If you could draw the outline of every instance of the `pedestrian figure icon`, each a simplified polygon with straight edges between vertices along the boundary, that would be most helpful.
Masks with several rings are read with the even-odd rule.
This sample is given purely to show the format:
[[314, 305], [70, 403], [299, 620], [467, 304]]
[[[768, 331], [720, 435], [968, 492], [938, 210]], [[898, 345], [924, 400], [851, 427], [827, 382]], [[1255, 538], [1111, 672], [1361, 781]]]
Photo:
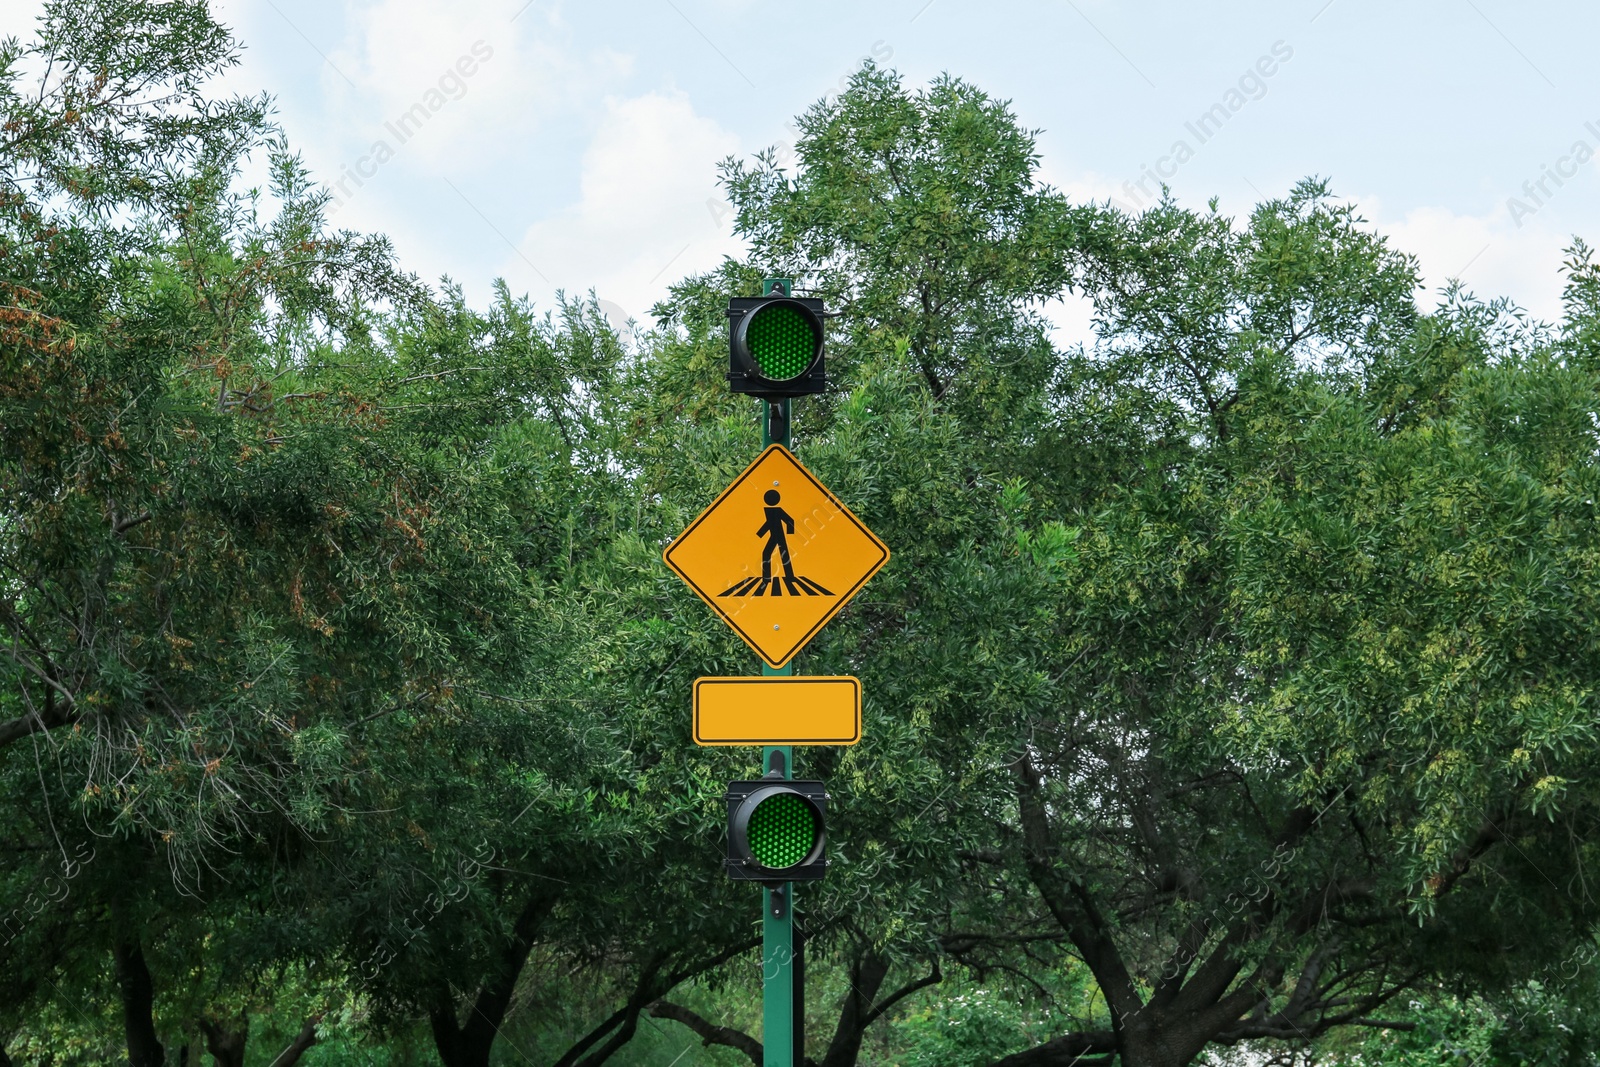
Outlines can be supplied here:
[[755, 532], [757, 536], [767, 536], [768, 541], [762, 552], [762, 577], [769, 580], [773, 577], [771, 559], [775, 551], [779, 554], [786, 577], [791, 580], [795, 577], [785, 535], [794, 532], [795, 527], [794, 520], [779, 505], [782, 496], [774, 489], [764, 493], [766, 522]]
[[[786, 587], [789, 596], [834, 596], [831, 592], [808, 578], [796, 575], [786, 537], [795, 532], [795, 520], [780, 506], [781, 496], [777, 489], [770, 489], [763, 495], [765, 521], [755, 532], [756, 537], [766, 539], [761, 555], [761, 576], [742, 579], [719, 596], [782, 596]], [[772, 559], [776, 553], [783, 571], [782, 578], [774, 576]]]

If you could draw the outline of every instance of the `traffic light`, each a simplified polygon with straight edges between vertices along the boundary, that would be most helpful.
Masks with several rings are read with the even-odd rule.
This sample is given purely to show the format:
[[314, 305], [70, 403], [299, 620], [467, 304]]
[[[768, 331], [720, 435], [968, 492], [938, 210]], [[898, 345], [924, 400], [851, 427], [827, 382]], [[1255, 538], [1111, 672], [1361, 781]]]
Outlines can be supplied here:
[[823, 877], [827, 863], [825, 856], [825, 808], [827, 797], [822, 781], [793, 781], [770, 777], [762, 780], [730, 782], [725, 799], [728, 810], [727, 872], [732, 879], [774, 882], [818, 880]]
[[729, 379], [731, 391], [773, 400], [818, 393], [825, 391], [823, 305], [821, 300], [789, 296], [780, 289], [768, 297], [731, 297], [727, 314], [730, 320]]

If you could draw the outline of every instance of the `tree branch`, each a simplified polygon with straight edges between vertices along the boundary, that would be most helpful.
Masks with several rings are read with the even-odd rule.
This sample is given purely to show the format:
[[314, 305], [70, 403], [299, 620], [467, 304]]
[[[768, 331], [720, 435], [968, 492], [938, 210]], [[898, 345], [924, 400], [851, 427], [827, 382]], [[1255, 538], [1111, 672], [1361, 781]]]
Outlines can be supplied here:
[[863, 1031], [890, 1010], [894, 1005], [910, 995], [924, 988], [942, 982], [943, 976], [936, 960], [929, 974], [902, 987], [876, 1005], [863, 1018], [860, 1025]]
[[701, 1037], [703, 1046], [718, 1045], [735, 1049], [745, 1054], [756, 1067], [763, 1067], [763, 1044], [747, 1034], [729, 1027], [716, 1025], [688, 1008], [663, 1000], [658, 1000], [649, 1005], [648, 1011], [653, 1017], [673, 1020], [682, 1024]]
[[145, 510], [138, 515], [115, 519], [113, 523], [113, 533], [119, 536], [149, 520], [153, 517], [149, 510]]
[[268, 1067], [293, 1067], [307, 1050], [318, 1042], [316, 1027], [323, 1016], [319, 1013], [307, 1019], [296, 1037], [272, 1062]]
[[78, 717], [70, 711], [72, 705], [66, 705], [60, 710], [53, 711], [47, 704], [46, 714], [42, 714], [35, 712], [4, 723], [0, 723], [0, 748], [36, 733], [43, 732], [76, 722]]
[[34, 708], [25, 691], [23, 697], [31, 712], [0, 725], [0, 748], [38, 732], [43, 732], [76, 722], [78, 718], [76, 713], [77, 701], [68, 689], [35, 664], [18, 654], [14, 647], [6, 650], [12, 661], [35, 675], [45, 683], [45, 706], [42, 712]]
[[[660, 973], [668, 957], [666, 952], [657, 953], [645, 966], [635, 990], [626, 1003], [567, 1050], [556, 1063], [554, 1067], [597, 1067], [629, 1041], [636, 1029], [639, 1015], [653, 1002], [685, 980], [694, 977], [759, 944], [760, 938], [752, 938], [727, 947], [711, 956], [702, 958], [662, 977]], [[612, 1034], [599, 1049], [585, 1057], [585, 1052], [608, 1035]]]
[[1041, 793], [1041, 779], [1026, 756], [1017, 760], [1019, 816], [1023, 831], [1024, 855], [1029, 877], [1052, 915], [1076, 947], [1093, 974], [1116, 1019], [1131, 1016], [1142, 1007], [1140, 995], [1111, 936], [1103, 915], [1099, 914], [1088, 891], [1079, 883], [1064, 884], [1055, 869], [1049, 823]]
[[1119, 1049], [1115, 1035], [1109, 1031], [1090, 1031], [1056, 1037], [1042, 1045], [1007, 1056], [995, 1063], [991, 1067], [1109, 1067]]

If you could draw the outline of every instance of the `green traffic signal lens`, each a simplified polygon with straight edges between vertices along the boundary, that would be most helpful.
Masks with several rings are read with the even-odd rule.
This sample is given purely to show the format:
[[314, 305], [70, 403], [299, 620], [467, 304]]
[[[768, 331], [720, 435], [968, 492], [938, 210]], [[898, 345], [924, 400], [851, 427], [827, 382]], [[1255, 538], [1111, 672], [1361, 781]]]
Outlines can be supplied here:
[[779, 304], [763, 307], [754, 312], [746, 332], [746, 342], [750, 355], [763, 375], [774, 381], [793, 379], [802, 374], [811, 364], [816, 354], [819, 339], [811, 322], [792, 305]]
[[748, 841], [752, 857], [765, 868], [782, 869], [801, 863], [811, 853], [817, 838], [817, 817], [811, 805], [794, 793], [777, 793], [760, 802], [751, 814], [748, 825]]

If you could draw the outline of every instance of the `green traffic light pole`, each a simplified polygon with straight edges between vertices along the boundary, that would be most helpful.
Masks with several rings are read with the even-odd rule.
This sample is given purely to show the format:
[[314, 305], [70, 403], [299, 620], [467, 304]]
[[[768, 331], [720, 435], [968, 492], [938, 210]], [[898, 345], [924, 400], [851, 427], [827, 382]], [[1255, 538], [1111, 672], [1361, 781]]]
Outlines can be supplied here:
[[[794, 914], [794, 883], [788, 882], [776, 887], [763, 889], [763, 1067], [803, 1067], [803, 942], [796, 929]], [[775, 443], [792, 448], [791, 422], [792, 398], [762, 401], [763, 448]], [[792, 746], [768, 746], [763, 749], [762, 769], [764, 774], [780, 770], [784, 779], [794, 779]], [[793, 295], [793, 279], [763, 279], [762, 295]], [[793, 675], [792, 663], [776, 669], [762, 663], [762, 675]]]

